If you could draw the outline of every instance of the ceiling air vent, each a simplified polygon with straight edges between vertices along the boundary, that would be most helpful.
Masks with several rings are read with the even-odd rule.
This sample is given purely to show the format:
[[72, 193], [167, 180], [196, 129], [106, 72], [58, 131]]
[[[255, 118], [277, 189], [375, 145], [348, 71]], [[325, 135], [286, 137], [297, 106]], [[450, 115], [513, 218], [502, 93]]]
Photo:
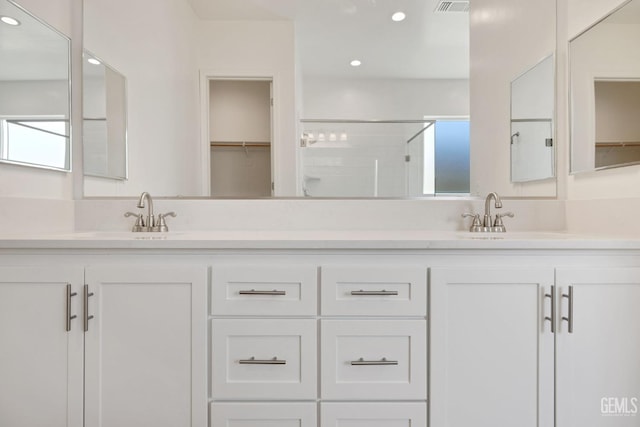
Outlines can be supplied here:
[[469, 12], [469, 1], [456, 1], [458, 0], [450, 1], [445, 1], [443, 0], [438, 3], [435, 10], [436, 13], [459, 12]]

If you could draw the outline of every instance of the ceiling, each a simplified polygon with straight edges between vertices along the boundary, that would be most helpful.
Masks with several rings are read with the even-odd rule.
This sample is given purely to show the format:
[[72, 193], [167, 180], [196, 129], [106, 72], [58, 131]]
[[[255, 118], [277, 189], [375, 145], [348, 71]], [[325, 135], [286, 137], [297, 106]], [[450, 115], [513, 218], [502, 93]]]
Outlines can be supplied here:
[[69, 55], [70, 45], [69, 39], [20, 8], [7, 1], [0, 1], [0, 16], [7, 16], [15, 18], [21, 23], [17, 26], [11, 26], [0, 22], [0, 75], [0, 81], [11, 80], [66, 80], [69, 75]]
[[[297, 53], [304, 75], [323, 75], [348, 77], [409, 78], [468, 78], [469, 62], [469, 18], [467, 12], [435, 12], [439, 0], [189, 0], [196, 14], [203, 20], [293, 20], [295, 24]], [[392, 22], [391, 15], [397, 11], [404, 11], [407, 16], [403, 22]], [[356, 68], [349, 66], [351, 59], [359, 59], [363, 64]]]

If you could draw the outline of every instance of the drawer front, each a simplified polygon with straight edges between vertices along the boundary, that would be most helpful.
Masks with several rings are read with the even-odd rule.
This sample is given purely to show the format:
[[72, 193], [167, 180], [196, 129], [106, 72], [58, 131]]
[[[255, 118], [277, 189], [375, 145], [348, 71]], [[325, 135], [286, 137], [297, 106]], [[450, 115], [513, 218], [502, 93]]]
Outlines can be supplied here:
[[216, 403], [210, 404], [210, 427], [316, 427], [317, 423], [317, 412], [315, 403], [222, 403]]
[[322, 320], [321, 327], [322, 399], [344, 399], [365, 400], [369, 399], [392, 400], [413, 399], [426, 400], [426, 368], [427, 364], [426, 321], [422, 320]]
[[317, 328], [315, 320], [279, 320], [217, 319], [212, 321], [212, 355], [211, 359], [212, 391], [213, 399], [315, 399], [317, 379]]
[[397, 267], [393, 266], [328, 266], [321, 269], [321, 311], [323, 315], [362, 315], [385, 316], [425, 316], [427, 311], [427, 268], [412, 266]]
[[321, 427], [427, 427], [427, 412], [426, 403], [397, 403], [378, 402], [374, 403], [321, 403]]
[[250, 266], [221, 266], [212, 268], [211, 310], [213, 315], [245, 315], [312, 316], [317, 313], [317, 266]]

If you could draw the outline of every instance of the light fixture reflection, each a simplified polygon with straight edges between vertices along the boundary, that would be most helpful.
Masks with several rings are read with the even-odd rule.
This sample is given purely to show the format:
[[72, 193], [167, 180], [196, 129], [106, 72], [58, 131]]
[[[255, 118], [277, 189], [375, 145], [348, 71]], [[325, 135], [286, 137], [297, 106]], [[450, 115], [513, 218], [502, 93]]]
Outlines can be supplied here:
[[7, 16], [0, 16], [0, 21], [8, 25], [15, 26], [17, 26], [21, 24], [17, 19]]
[[355, 59], [351, 61], [350, 64], [353, 67], [358, 67], [362, 64], [360, 60]]
[[398, 11], [393, 14], [391, 18], [393, 21], [398, 22], [402, 21], [406, 18], [406, 14], [404, 12]]
[[100, 61], [94, 58], [89, 58], [88, 57], [87, 62], [93, 65], [100, 65], [101, 63]]

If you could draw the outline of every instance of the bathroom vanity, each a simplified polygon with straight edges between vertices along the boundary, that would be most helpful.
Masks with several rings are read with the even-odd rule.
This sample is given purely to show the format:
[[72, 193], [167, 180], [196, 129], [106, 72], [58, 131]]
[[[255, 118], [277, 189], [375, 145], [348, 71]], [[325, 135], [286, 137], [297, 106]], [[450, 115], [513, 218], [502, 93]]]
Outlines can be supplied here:
[[[416, 426], [449, 427], [473, 425], [568, 426], [637, 426], [636, 404], [640, 391], [640, 313], [640, 240], [586, 238], [555, 233], [493, 233], [435, 232], [225, 232], [191, 233], [77, 233], [34, 237], [24, 236], [0, 239], [0, 417], [3, 425], [56, 426], [348, 426]], [[608, 417], [606, 412], [623, 406], [602, 406], [603, 398], [625, 403], [626, 417]]]

